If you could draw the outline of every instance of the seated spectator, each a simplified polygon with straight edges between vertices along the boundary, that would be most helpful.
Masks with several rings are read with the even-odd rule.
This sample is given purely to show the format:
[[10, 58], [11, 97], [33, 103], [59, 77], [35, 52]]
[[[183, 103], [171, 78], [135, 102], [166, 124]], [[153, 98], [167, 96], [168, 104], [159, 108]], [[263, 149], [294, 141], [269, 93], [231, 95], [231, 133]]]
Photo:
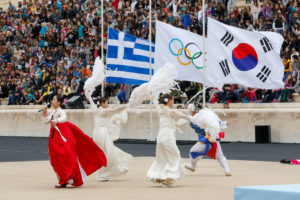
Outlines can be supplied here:
[[256, 90], [254, 89], [248, 88], [248, 89], [244, 91], [241, 98], [243, 103], [255, 102], [257, 99], [256, 94]]
[[219, 101], [217, 93], [214, 93], [210, 99], [209, 102], [212, 103], [218, 103]]
[[239, 27], [238, 26], [239, 20], [238, 19], [233, 12], [232, 14], [231, 12], [230, 18], [228, 19], [230, 27], [231, 26]]
[[77, 79], [81, 74], [81, 73], [78, 66], [77, 68], [76, 66], [76, 69], [73, 73], [73, 77], [74, 75]]
[[261, 12], [264, 18], [268, 20], [271, 19], [271, 18], [273, 14], [273, 12], [270, 6], [270, 3], [268, 2], [266, 2], [265, 5], [261, 10]]
[[15, 93], [16, 103], [20, 104], [21, 99], [23, 94], [22, 95], [22, 91], [21, 82], [19, 82], [18, 81], [17, 86], [14, 92]]
[[11, 90], [10, 89], [9, 94], [8, 105], [16, 105], [17, 103], [15, 93]]
[[292, 58], [292, 75], [293, 77], [297, 76], [297, 75], [300, 70], [300, 64], [298, 58], [298, 56], [297, 55], [293, 55]]
[[288, 88], [292, 88], [296, 83], [297, 82], [293, 83], [293, 79], [291, 74], [289, 74], [285, 82], [285, 88], [281, 90], [281, 93], [280, 102], [286, 102], [291, 100], [292, 99], [291, 96], [294, 90]]
[[293, 82], [295, 82], [295, 83], [292, 87], [288, 88], [291, 89], [298, 93], [300, 96], [300, 76], [298, 76], [296, 80], [296, 77], [293, 77]]
[[176, 90], [172, 90], [172, 93], [171, 94], [174, 98], [174, 102], [175, 104], [182, 103], [181, 96], [180, 95], [180, 91]]
[[261, 2], [258, 0], [254, 0], [252, 1], [251, 2], [251, 11], [253, 18], [253, 25], [256, 25], [258, 22], [258, 17], [261, 10]]
[[237, 85], [235, 89], [234, 88], [234, 92], [238, 102], [241, 102], [242, 95], [245, 90], [243, 86], [241, 85]]
[[272, 90], [264, 90], [264, 95], [263, 96], [262, 103], [269, 103], [273, 101], [273, 95]]
[[28, 105], [29, 104], [28, 93], [26, 90], [27, 89], [22, 89], [22, 94], [21, 98], [19, 102], [20, 105]]
[[273, 30], [278, 33], [280, 33], [280, 34], [284, 32], [285, 28], [284, 17], [282, 15], [280, 10], [278, 10], [276, 16], [276, 17], [273, 22]]
[[64, 87], [63, 85], [63, 94], [64, 98], [67, 98], [71, 93], [71, 88], [69, 84], [69, 83], [68, 81]]
[[50, 94], [51, 96], [51, 90], [50, 92], [51, 88], [49, 84], [48, 83], [48, 82], [46, 82], [44, 88], [43, 86], [42, 91], [40, 99], [39, 99], [35, 102], [38, 104], [42, 104], [44, 100], [47, 100], [47, 96], [48, 98]]
[[285, 66], [284, 72], [284, 76], [283, 80], [285, 81], [288, 75], [292, 73], [292, 67], [293, 63], [291, 62], [292, 61], [284, 57], [283, 60], [284, 68]]
[[290, 60], [293, 61], [293, 57], [295, 54], [298, 58], [299, 55], [299, 52], [294, 48], [293, 49], [292, 47], [291, 52]]
[[0, 98], [7, 98], [9, 94], [9, 88], [2, 79], [0, 86]]
[[81, 74], [84, 76], [90, 77], [92, 73], [85, 65], [84, 67], [83, 65]]
[[[41, 95], [39, 91], [37, 91], [37, 90], [34, 92], [34, 98], [33, 99], [34, 99], [34, 104], [40, 104], [37, 102], [41, 98]], [[41, 104], [41, 103], [40, 103]]]
[[217, 94], [220, 95], [219, 98], [220, 99], [222, 103], [227, 102], [234, 102], [236, 101], [236, 97], [232, 88], [231, 89], [231, 85], [227, 84], [226, 83], [223, 87], [222, 91], [223, 91], [222, 95], [219, 94], [221, 93]]

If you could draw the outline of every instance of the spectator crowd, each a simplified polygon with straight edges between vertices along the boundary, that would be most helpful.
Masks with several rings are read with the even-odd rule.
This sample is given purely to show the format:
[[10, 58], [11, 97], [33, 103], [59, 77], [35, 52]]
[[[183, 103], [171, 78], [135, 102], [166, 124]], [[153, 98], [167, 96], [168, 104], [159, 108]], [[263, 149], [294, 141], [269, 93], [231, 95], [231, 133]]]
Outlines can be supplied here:
[[[104, 28], [104, 56], [106, 52], [107, 31], [109, 27], [149, 40], [149, 0], [104, 0], [104, 9], [101, 10], [101, 0], [24, 0], [16, 5], [9, 2], [8, 8], [4, 10], [0, 7], [0, 98], [8, 98], [8, 105], [25, 104], [40, 104], [47, 103], [56, 94], [62, 94], [66, 100], [75, 95], [83, 96], [84, 92], [83, 88], [85, 80], [91, 75], [95, 58], [101, 56], [101, 25], [103, 19]], [[252, 31], [274, 31], [281, 34], [284, 38], [281, 54], [285, 69], [285, 87], [274, 90], [265, 90], [254, 88], [247, 88], [240, 85], [225, 85], [221, 89], [211, 88], [207, 90], [206, 97], [211, 103], [222, 102], [284, 102], [293, 101], [293, 93], [300, 93], [299, 57], [300, 43], [300, 17], [299, 2], [294, 0], [259, 0], [247, 1], [244, 7], [236, 8], [236, 0], [208, 0], [203, 7], [202, 1], [194, 0], [157, 0], [152, 3], [153, 20], [152, 27], [152, 41], [155, 41], [155, 20], [161, 20], [174, 26], [182, 28], [202, 35], [202, 17], [203, 9], [206, 15], [229, 25]], [[119, 96], [121, 102], [126, 102], [132, 87], [122, 85], [105, 83], [105, 97]], [[198, 92], [202, 88], [201, 84], [186, 82], [180, 82], [181, 90], [189, 98]], [[178, 104], [182, 102], [182, 95], [177, 91], [172, 91]], [[92, 96], [99, 96], [102, 88], [98, 87]], [[127, 95], [118, 95], [119, 91]], [[103, 12], [104, 19], [101, 18]]]

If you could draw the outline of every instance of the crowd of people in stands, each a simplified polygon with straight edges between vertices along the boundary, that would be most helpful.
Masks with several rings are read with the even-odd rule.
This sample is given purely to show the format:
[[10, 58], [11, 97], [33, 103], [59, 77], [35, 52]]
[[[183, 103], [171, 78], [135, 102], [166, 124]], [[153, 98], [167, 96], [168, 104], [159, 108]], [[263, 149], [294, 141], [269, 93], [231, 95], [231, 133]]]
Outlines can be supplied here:
[[[15, 5], [10, 2], [7, 9], [0, 8], [0, 94], [0, 98], [8, 98], [8, 105], [23, 104], [42, 104], [48, 102], [55, 94], [62, 94], [66, 100], [75, 95], [84, 95], [83, 86], [85, 81], [91, 74], [95, 58], [101, 56], [101, 14], [104, 13], [104, 56], [106, 52], [107, 31], [109, 27], [146, 39], [149, 37], [149, 0], [104, 0], [104, 8], [102, 12], [100, 0], [24, 0]], [[251, 88], [246, 88], [240, 85], [225, 85], [221, 89], [211, 88], [207, 90], [206, 97], [211, 103], [222, 102], [284, 102], [293, 101], [292, 94], [300, 91], [299, 58], [300, 42], [300, 13], [298, 0], [254, 0], [239, 8], [236, 7], [236, 0], [208, 0], [203, 7], [201, 0], [154, 0], [153, 5], [152, 41], [155, 41], [155, 19], [160, 20], [202, 35], [202, 13], [204, 9], [206, 16], [212, 17], [224, 23], [251, 31], [274, 31], [283, 35], [284, 39], [281, 54], [285, 69], [285, 87], [274, 90], [266, 90]], [[114, 84], [105, 84], [105, 97], [117, 96], [119, 91], [129, 93], [133, 87]], [[189, 98], [202, 88], [200, 84], [188, 82], [180, 82], [182, 91]], [[174, 90], [174, 95], [178, 103], [182, 102], [182, 94]], [[99, 86], [93, 95], [97, 96], [101, 95], [101, 90]], [[127, 102], [129, 94], [125, 96], [120, 101]]]

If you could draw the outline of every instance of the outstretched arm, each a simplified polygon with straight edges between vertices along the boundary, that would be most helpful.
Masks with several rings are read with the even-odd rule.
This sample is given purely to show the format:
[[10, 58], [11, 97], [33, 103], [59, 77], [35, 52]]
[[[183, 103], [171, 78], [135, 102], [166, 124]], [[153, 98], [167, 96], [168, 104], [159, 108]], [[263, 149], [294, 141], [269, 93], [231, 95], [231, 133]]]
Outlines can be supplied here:
[[192, 121], [192, 117], [181, 112], [176, 110], [170, 110], [172, 116], [175, 116], [175, 118], [182, 118], [187, 120]]
[[127, 106], [125, 105], [123, 106], [119, 106], [115, 108], [109, 109], [103, 109], [101, 112], [101, 113], [104, 117], [108, 117], [112, 115], [120, 112], [125, 109], [126, 109]]
[[50, 115], [47, 111], [47, 109], [44, 109], [42, 113], [42, 119], [43, 123], [47, 124], [50, 123], [51, 119], [51, 113]]

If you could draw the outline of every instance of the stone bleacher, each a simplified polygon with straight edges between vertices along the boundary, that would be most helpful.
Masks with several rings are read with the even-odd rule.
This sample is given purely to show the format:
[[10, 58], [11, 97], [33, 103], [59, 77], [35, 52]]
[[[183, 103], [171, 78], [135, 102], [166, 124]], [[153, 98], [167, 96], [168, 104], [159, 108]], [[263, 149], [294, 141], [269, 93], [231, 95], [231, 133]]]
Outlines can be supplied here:
[[8, 103], [8, 98], [0, 98], [0, 105], [7, 105]]

